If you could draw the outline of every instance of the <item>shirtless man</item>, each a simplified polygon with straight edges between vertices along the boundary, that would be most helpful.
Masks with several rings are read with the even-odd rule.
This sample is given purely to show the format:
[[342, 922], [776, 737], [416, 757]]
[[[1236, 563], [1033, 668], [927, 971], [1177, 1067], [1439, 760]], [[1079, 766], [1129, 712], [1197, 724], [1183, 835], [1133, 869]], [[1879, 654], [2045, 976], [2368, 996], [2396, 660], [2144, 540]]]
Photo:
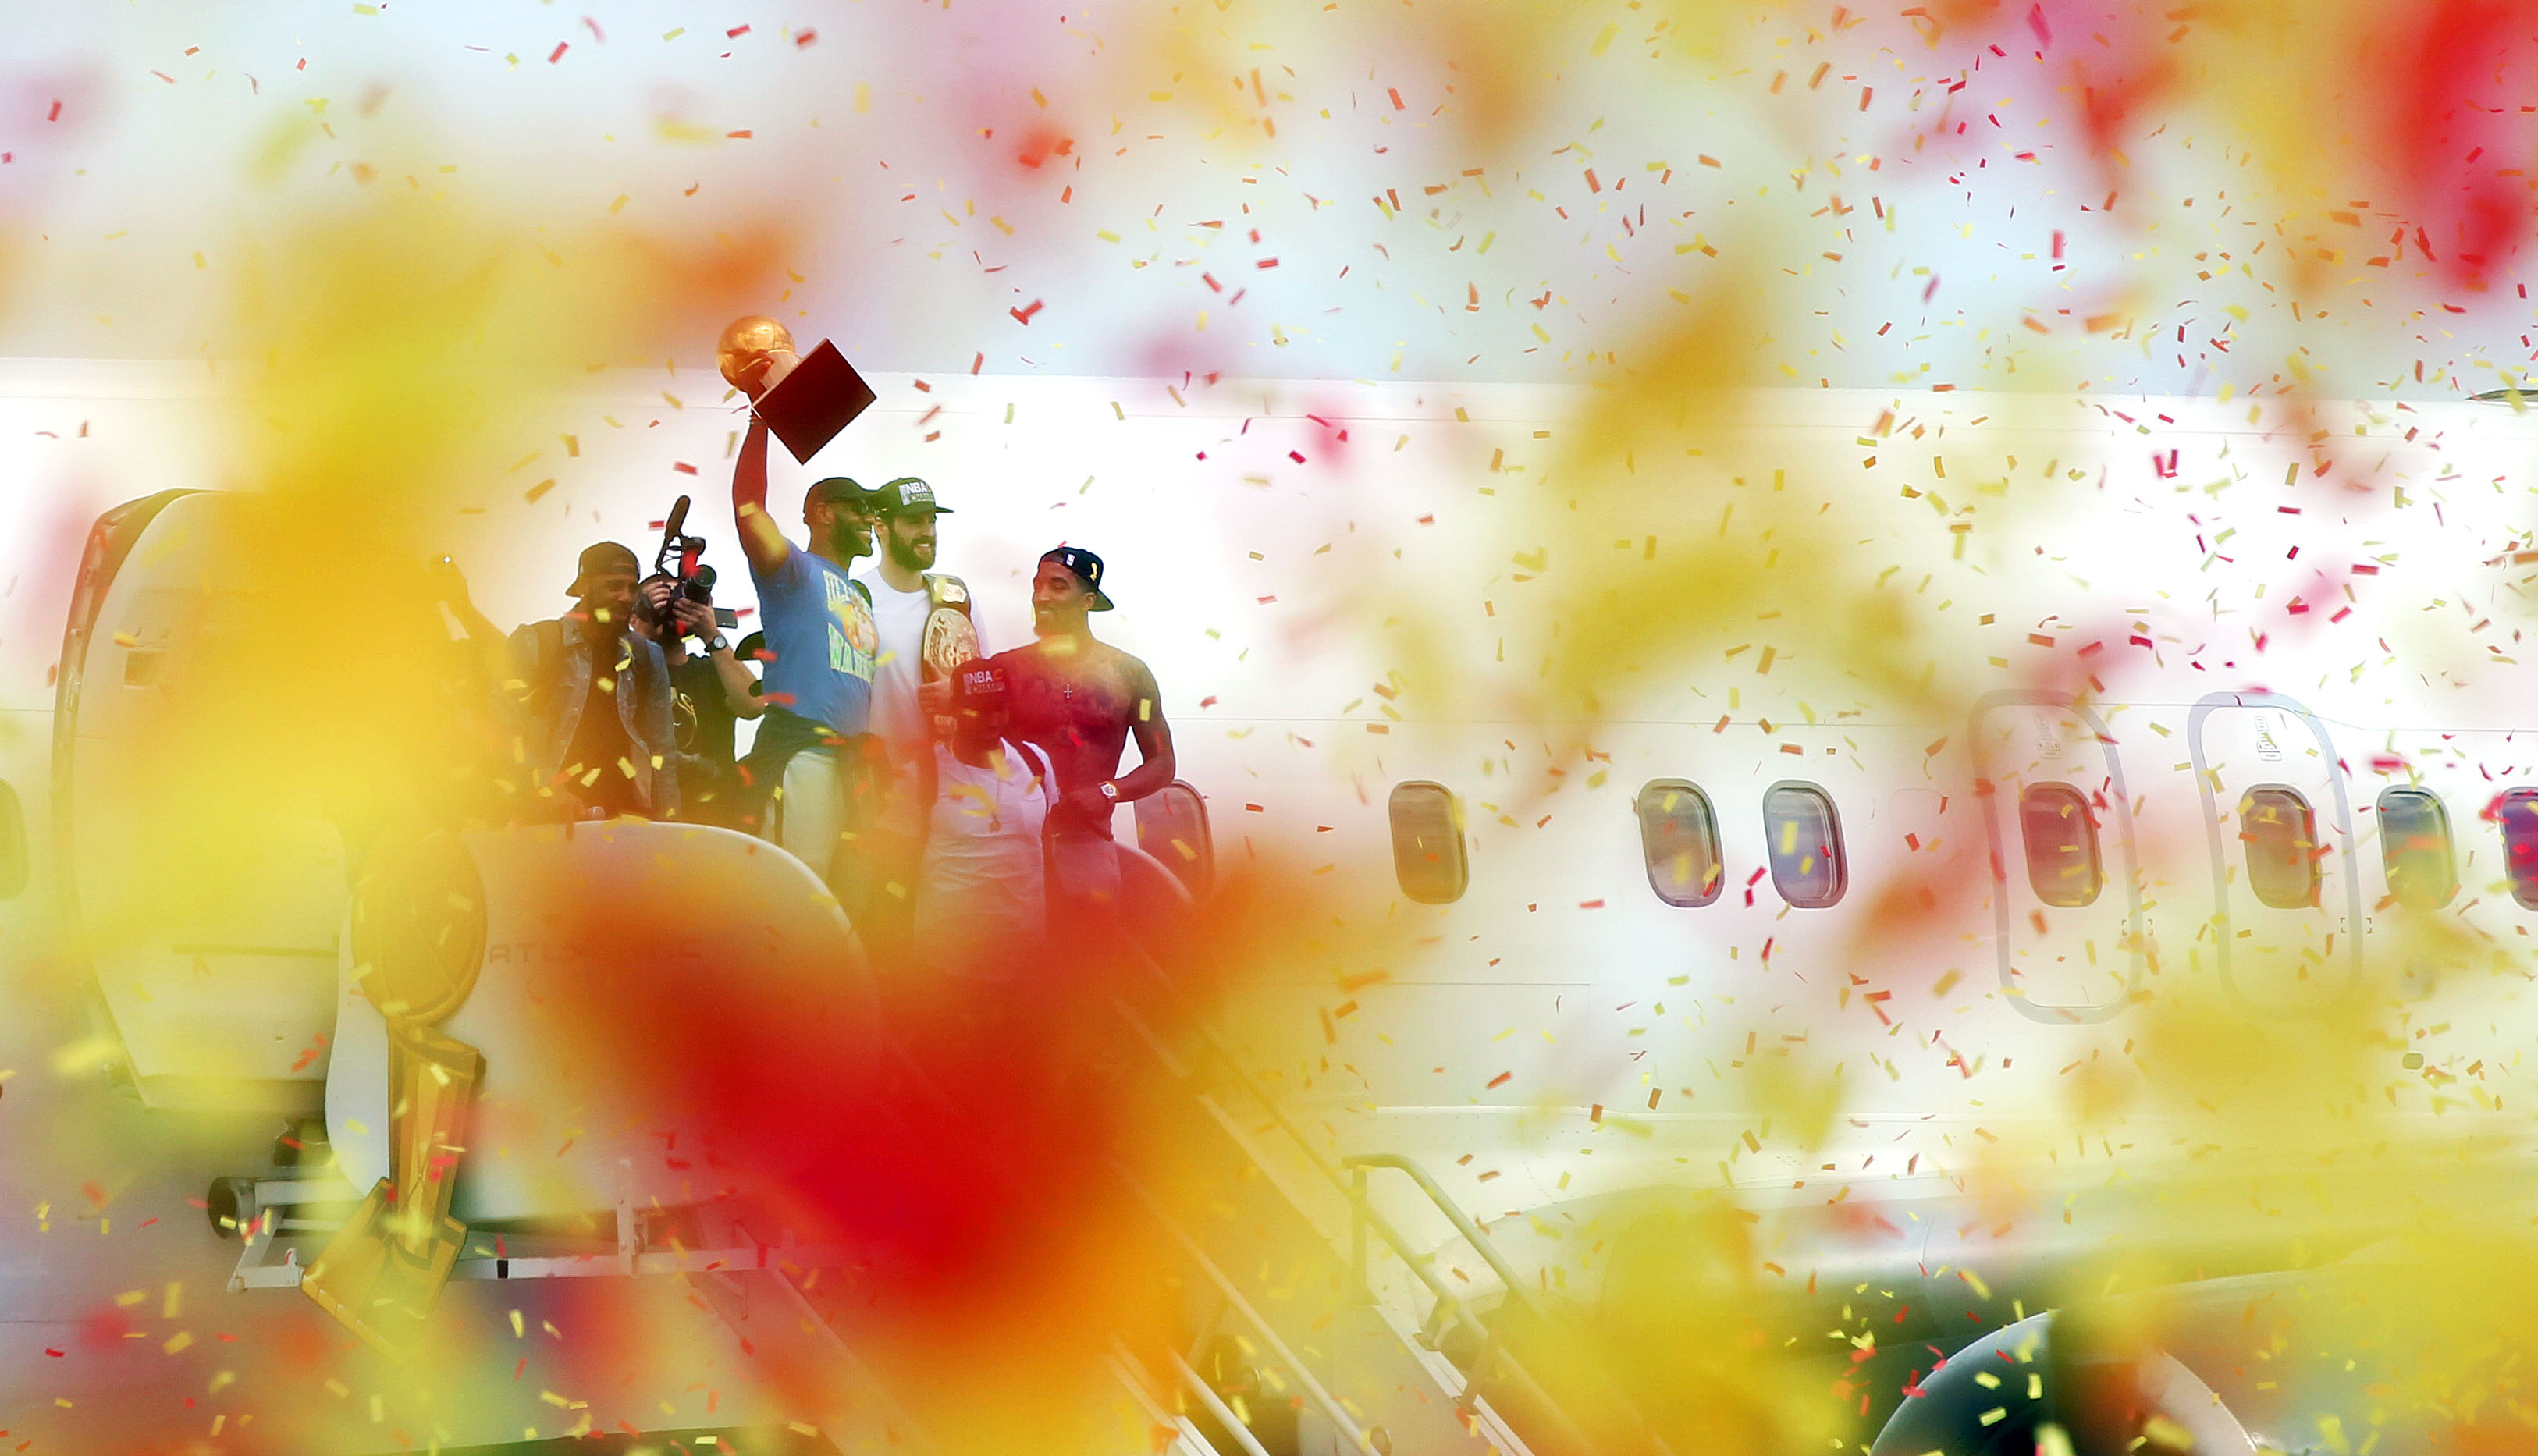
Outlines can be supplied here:
[[[1117, 898], [1119, 875], [1111, 828], [1112, 810], [1168, 787], [1176, 772], [1171, 737], [1154, 678], [1144, 662], [1092, 636], [1087, 615], [1113, 607], [1102, 589], [1104, 567], [1099, 556], [1079, 548], [1061, 546], [1041, 557], [1033, 585], [1035, 642], [992, 658], [1010, 684], [1011, 735], [1036, 745], [1050, 759], [1061, 794], [1048, 810], [1049, 892], [1054, 917], [1089, 909], [1107, 915]], [[1125, 745], [1133, 737], [1142, 761], [1124, 776], [1117, 771]]]

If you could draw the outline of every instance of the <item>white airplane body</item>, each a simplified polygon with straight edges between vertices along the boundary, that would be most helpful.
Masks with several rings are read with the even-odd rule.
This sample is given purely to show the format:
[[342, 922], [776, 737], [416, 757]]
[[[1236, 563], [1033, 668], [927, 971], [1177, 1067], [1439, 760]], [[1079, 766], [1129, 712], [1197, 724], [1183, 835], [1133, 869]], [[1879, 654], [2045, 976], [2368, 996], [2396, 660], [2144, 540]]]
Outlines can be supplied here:
[[[1598, 1199], [1651, 1188], [1727, 1189], [1755, 1209], [1954, 1196], [1998, 1148], [2043, 1158], [2075, 1186], [2180, 1171], [2221, 1145], [2173, 1137], [2173, 1108], [2077, 1126], [2091, 1062], [2117, 1063], [2179, 1001], [2263, 1035], [2363, 1003], [2422, 1037], [2387, 1048], [2388, 1121], [2507, 1134], [2477, 1068], [2516, 1067], [2538, 843], [2538, 731], [2514, 687], [2529, 541], [2513, 524], [2538, 429], [2506, 403], [2389, 406], [1787, 390], [1720, 401], [1668, 446], [1575, 438], [1589, 396], [1505, 386], [1174, 384], [1084, 379], [890, 377], [880, 406], [808, 469], [777, 460], [778, 507], [819, 474], [923, 475], [947, 504], [940, 566], [969, 581], [990, 650], [1025, 640], [1032, 564], [1060, 540], [1102, 552], [1118, 608], [1096, 630], [1154, 667], [1186, 780], [1206, 795], [1220, 881], [1270, 859], [1313, 897], [1274, 974], [1233, 985], [1217, 1016], [1268, 1086], [1332, 1154], [1408, 1154], [1476, 1215], [1590, 1216]], [[1, 773], [23, 807], [26, 887], [0, 906], [16, 965], [87, 966], [146, 1103], [344, 1110], [326, 1084], [344, 994], [342, 850], [322, 826], [242, 847], [271, 895], [151, 918], [149, 884], [128, 881], [147, 816], [81, 816], [149, 755], [115, 704], [154, 691], [149, 653], [182, 649], [187, 597], [218, 575], [218, 500], [181, 496], [98, 595], [76, 723], [55, 721], [54, 658], [75, 587], [64, 525], [164, 490], [253, 489], [222, 460], [218, 377], [177, 365], [28, 364], [0, 382], [16, 627], [0, 646]], [[672, 496], [690, 494], [729, 607], [753, 607], [727, 510], [729, 411], [632, 387], [553, 405], [572, 451], [450, 493], [447, 535], [414, 549], [456, 557], [498, 624], [555, 615], [579, 547], [612, 538], [647, 554]], [[1506, 1222], [1517, 1264], [1601, 1280], [1595, 1255]], [[1400, 1217], [1430, 1247], [1454, 1244], [1443, 1215], [1415, 1202]], [[103, 942], [48, 912], [68, 903], [135, 932]], [[2414, 857], [2389, 854], [2392, 813]]]

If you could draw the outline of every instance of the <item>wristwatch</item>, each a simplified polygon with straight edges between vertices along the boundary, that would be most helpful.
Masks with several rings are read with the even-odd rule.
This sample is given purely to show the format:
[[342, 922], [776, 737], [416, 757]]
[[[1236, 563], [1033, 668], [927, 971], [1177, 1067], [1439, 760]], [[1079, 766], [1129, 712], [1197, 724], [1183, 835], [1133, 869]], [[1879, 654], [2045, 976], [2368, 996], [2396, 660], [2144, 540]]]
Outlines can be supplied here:
[[1114, 805], [1118, 802], [1120, 796], [1118, 786], [1115, 781], [1105, 780], [1099, 784], [1099, 791], [1105, 800]]
[[704, 645], [708, 653], [722, 652], [729, 649], [729, 643], [725, 637], [718, 633], [704, 641]]

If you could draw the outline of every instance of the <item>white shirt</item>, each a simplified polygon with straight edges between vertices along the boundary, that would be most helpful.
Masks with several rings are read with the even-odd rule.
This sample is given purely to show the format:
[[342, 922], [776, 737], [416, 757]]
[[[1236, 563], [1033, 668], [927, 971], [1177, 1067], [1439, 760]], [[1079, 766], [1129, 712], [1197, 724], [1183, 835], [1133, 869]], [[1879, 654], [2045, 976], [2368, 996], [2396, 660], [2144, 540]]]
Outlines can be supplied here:
[[1052, 788], [1040, 775], [1040, 757], [1001, 740], [986, 768], [969, 765], [940, 744], [935, 751], [937, 785], [913, 911], [916, 943], [929, 967], [952, 972], [976, 971], [1011, 962], [1017, 950], [1035, 943], [1045, 930], [1045, 890], [1041, 835]]
[[921, 681], [922, 634], [930, 598], [921, 583], [915, 592], [902, 592], [890, 584], [877, 568], [857, 578], [870, 590], [878, 646], [872, 692], [871, 730], [886, 739], [895, 752], [903, 757], [921, 754], [929, 732], [915, 697]]
[[911, 837], [921, 832], [922, 807], [914, 803], [919, 781], [916, 771], [933, 738], [916, 696], [922, 678], [923, 628], [931, 610], [923, 583], [915, 592], [902, 592], [885, 580], [877, 566], [857, 579], [869, 589], [878, 643], [870, 715], [871, 730], [886, 740], [897, 767], [892, 793], [877, 827]]

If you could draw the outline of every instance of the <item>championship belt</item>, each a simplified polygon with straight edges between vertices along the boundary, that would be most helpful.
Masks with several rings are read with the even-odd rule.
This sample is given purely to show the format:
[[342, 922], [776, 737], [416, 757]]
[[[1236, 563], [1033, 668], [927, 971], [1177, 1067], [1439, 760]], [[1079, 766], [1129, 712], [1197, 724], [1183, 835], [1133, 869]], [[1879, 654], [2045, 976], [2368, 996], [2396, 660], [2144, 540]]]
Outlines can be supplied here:
[[[969, 613], [970, 599], [965, 584], [957, 577], [927, 573], [924, 578], [930, 606], [922, 628], [920, 639], [921, 677], [928, 681], [949, 677], [957, 668], [980, 656], [978, 638]], [[951, 724], [939, 718], [935, 721], [938, 731], [948, 732]]]

